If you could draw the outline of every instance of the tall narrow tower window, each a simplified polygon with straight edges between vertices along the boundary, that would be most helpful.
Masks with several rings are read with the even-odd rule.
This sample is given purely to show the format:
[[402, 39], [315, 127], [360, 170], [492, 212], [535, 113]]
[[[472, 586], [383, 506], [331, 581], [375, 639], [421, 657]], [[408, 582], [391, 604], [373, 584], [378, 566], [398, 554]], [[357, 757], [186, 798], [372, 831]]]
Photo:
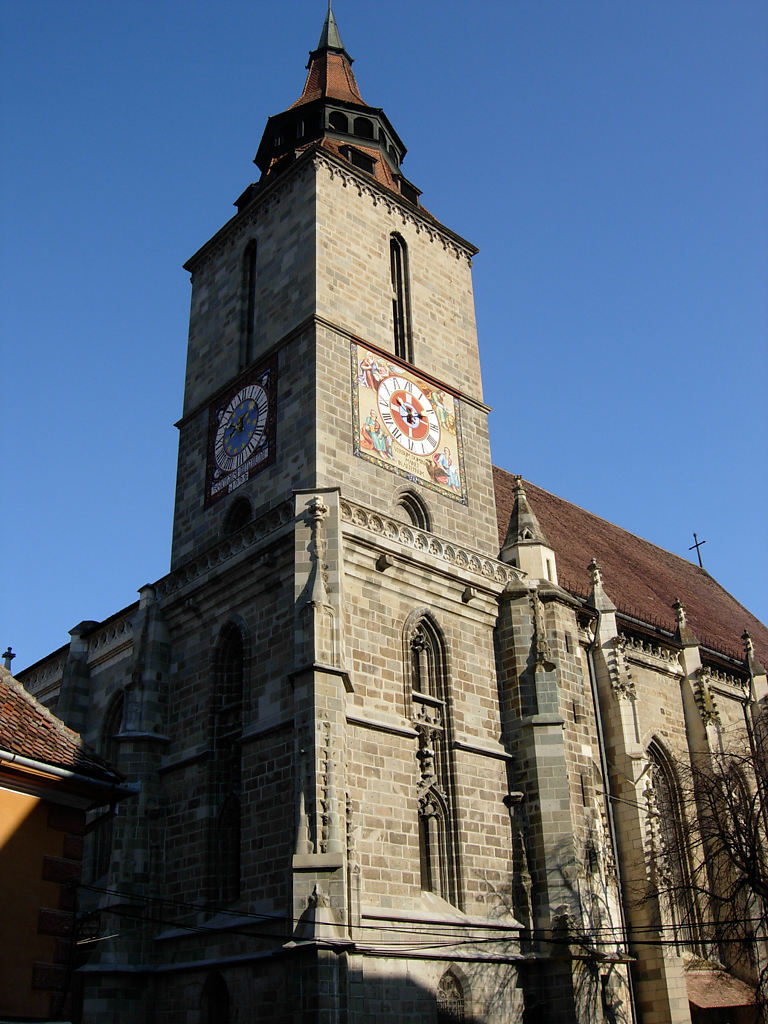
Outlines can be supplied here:
[[257, 278], [256, 273], [257, 247], [256, 242], [251, 240], [245, 248], [243, 262], [243, 288], [242, 311], [242, 323], [240, 353], [240, 369], [244, 368], [252, 362], [255, 352], [256, 296]]
[[454, 903], [458, 901], [457, 839], [451, 811], [452, 765], [450, 726], [446, 696], [447, 659], [443, 638], [429, 615], [421, 615], [407, 629], [410, 693], [413, 723], [418, 737], [417, 759], [419, 766], [419, 776], [417, 785], [419, 854], [421, 888]]
[[407, 247], [401, 236], [393, 233], [390, 238], [390, 250], [393, 320], [394, 345], [396, 356], [413, 363], [410, 315], [410, 304]]
[[209, 894], [212, 905], [219, 907], [224, 906], [237, 899], [240, 893], [241, 793], [242, 778], [241, 767], [242, 711], [244, 664], [244, 641], [242, 632], [235, 623], [228, 623], [223, 629], [215, 652], [213, 677], [214, 685], [212, 705], [212, 758], [210, 768], [211, 801], [209, 837]]

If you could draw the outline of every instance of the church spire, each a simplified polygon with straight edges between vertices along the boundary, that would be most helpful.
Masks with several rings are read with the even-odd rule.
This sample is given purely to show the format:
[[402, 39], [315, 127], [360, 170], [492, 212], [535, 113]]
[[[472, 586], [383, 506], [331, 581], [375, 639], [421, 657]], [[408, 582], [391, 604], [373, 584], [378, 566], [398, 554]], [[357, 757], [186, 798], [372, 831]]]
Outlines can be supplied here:
[[317, 48], [309, 53], [309, 61], [307, 65], [308, 73], [303, 92], [298, 101], [293, 104], [293, 108], [319, 99], [334, 99], [357, 105], [364, 105], [351, 65], [353, 60], [344, 48], [330, 2], [321, 33]]
[[[332, 8], [329, 1], [317, 48], [310, 51], [305, 83], [300, 97], [283, 112], [269, 118], [254, 161], [262, 172], [261, 184], [271, 181], [286, 170], [309, 149], [318, 147], [373, 177], [377, 182], [414, 206], [419, 206], [420, 191], [402, 175], [401, 164], [407, 149], [381, 108], [368, 106], [364, 101], [352, 70], [352, 59], [344, 47]], [[249, 202], [258, 186], [249, 187], [236, 202], [239, 210]]]
[[318, 45], [317, 50], [328, 49], [344, 50], [340, 35], [332, 9], [331, 0], [329, 0], [328, 11], [326, 16]]

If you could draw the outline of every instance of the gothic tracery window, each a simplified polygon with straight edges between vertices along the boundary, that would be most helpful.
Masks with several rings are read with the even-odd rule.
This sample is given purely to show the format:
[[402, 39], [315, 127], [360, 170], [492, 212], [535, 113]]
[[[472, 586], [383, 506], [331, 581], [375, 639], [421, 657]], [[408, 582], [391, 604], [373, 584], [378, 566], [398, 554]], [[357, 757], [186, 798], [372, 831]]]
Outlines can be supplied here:
[[422, 891], [431, 892], [451, 902], [457, 899], [457, 878], [450, 792], [451, 786], [450, 746], [447, 735], [449, 726], [446, 707], [446, 654], [443, 640], [434, 622], [425, 614], [413, 625], [408, 634], [408, 646], [410, 697], [414, 726], [418, 735], [419, 778], [417, 786], [420, 877]]
[[459, 980], [450, 969], [442, 976], [436, 993], [437, 1011], [437, 1024], [464, 1024], [466, 1019], [464, 994]]
[[689, 847], [685, 837], [688, 828], [680, 785], [669, 757], [661, 745], [654, 740], [647, 750], [651, 768], [649, 788], [647, 792], [653, 863], [651, 867], [655, 877], [655, 887], [659, 893], [663, 912], [667, 918], [678, 953], [687, 950], [701, 954], [701, 930], [692, 877]]

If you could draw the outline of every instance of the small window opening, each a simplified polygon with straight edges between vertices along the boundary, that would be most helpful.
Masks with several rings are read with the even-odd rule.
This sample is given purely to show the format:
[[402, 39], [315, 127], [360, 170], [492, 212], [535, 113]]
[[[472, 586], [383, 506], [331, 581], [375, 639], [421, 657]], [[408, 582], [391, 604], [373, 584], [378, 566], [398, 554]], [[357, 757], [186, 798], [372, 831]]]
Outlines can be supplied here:
[[349, 132], [349, 125], [348, 118], [342, 113], [338, 111], [332, 111], [329, 116], [329, 124], [330, 128], [338, 132], [348, 134]]
[[223, 525], [223, 532], [224, 536], [230, 536], [246, 525], [252, 518], [252, 511], [250, 503], [245, 497], [239, 497], [233, 503], [228, 510], [225, 517]]
[[374, 140], [374, 125], [369, 119], [362, 117], [358, 117], [354, 119], [354, 134], [359, 137]]
[[375, 160], [370, 156], [350, 147], [345, 154], [353, 165], [368, 173], [373, 174], [375, 170]]
[[398, 502], [398, 507], [402, 509], [412, 524], [418, 528], [427, 531], [431, 531], [431, 520], [427, 507], [417, 495], [411, 492], [405, 492], [400, 498]]

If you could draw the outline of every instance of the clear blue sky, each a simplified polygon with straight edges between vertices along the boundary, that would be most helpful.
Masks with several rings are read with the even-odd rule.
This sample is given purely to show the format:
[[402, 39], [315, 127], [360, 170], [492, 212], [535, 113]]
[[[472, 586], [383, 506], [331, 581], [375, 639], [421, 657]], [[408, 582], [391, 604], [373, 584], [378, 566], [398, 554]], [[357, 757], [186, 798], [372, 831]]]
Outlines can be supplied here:
[[[409, 149], [403, 170], [423, 191], [423, 203], [445, 223], [480, 247], [474, 273], [479, 332], [495, 462], [686, 558], [696, 529], [707, 570], [765, 621], [768, 616], [766, 421], [768, 226], [766, 127], [768, 5], [762, 0], [527, 0], [361, 4], [338, 0], [333, 7], [365, 100], [384, 108]], [[4, 0], [0, 5], [2, 124], [2, 302], [3, 520], [1, 645], [14, 645], [17, 671], [68, 640], [68, 629], [85, 618], [102, 619], [134, 601], [137, 588], [167, 572], [187, 321], [190, 281], [180, 265], [233, 213], [231, 203], [258, 173], [251, 163], [267, 117], [296, 100], [324, 17], [324, 0], [270, 3], [236, 0]]]

